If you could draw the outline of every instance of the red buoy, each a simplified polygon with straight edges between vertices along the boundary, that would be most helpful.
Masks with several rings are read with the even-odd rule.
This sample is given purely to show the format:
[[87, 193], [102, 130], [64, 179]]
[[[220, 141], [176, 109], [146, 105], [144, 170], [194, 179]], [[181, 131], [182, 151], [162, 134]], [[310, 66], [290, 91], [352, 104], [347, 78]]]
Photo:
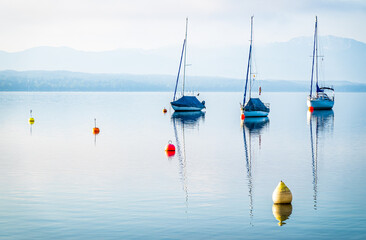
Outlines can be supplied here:
[[96, 134], [94, 135], [99, 134], [100, 131], [98, 127], [96, 127], [96, 118], [94, 119], [95, 125], [95, 127], [93, 129], [93, 134]]
[[94, 129], [93, 127], [93, 134], [99, 134], [100, 131], [99, 128], [95, 127]]
[[167, 109], [165, 107], [163, 110], [163, 113], [167, 113]]
[[171, 143], [173, 142], [169, 141], [165, 148], [165, 151], [168, 152], [175, 152], [175, 146]]
[[166, 156], [169, 157], [173, 157], [175, 155], [175, 151], [166, 151]]
[[241, 115], [241, 120], [244, 120], [245, 118], [245, 116], [243, 112]]
[[312, 106], [310, 106], [309, 109], [310, 112], [313, 112], [314, 111], [314, 107]]

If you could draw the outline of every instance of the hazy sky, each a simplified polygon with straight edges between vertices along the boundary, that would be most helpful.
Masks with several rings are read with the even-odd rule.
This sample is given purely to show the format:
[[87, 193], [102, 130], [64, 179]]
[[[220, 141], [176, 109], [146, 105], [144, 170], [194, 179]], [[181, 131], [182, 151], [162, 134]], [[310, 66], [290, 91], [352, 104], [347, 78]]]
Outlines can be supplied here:
[[297, 36], [311, 36], [313, 31], [315, 15], [319, 17], [319, 30], [321, 35], [331, 35], [352, 38], [366, 43], [366, 0], [192, 0], [0, 0], [0, 50], [11, 51], [18, 51], [37, 46], [68, 46], [79, 50], [96, 51], [109, 50], [121, 48], [134, 48], [151, 49], [168, 46], [181, 45], [184, 34], [185, 17], [189, 16], [189, 43], [199, 46], [218, 46], [247, 44], [249, 37], [250, 16], [254, 14], [254, 27], [255, 39], [257, 43], [263, 43], [279, 41], [286, 41]]

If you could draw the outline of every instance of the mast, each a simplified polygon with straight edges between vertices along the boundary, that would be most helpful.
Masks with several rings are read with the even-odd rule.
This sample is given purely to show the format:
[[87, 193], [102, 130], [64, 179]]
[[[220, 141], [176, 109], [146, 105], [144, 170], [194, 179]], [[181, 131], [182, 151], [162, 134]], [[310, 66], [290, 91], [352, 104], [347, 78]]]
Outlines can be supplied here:
[[311, 80], [310, 95], [309, 95], [311, 98], [312, 94], [314, 70], [314, 66], [315, 56], [316, 58], [316, 84], [318, 84], [318, 68], [317, 49], [317, 15], [316, 17], [315, 26], [314, 39], [313, 50], [312, 67]]
[[318, 85], [318, 35], [317, 31], [318, 33], [317, 28], [317, 15], [316, 18], [316, 22], [315, 33], [316, 39], [315, 44], [315, 48], [316, 60], [315, 58], [316, 64], [316, 85], [317, 93], [319, 88]]
[[186, 64], [186, 57], [187, 41], [187, 37], [188, 21], [188, 16], [186, 19], [186, 25], [185, 40], [184, 56], [184, 62], [183, 77], [183, 81], [182, 96], [184, 96], [185, 84], [185, 80]]
[[[252, 58], [250, 58], [249, 71], [249, 99], [251, 98], [251, 94], [252, 80]], [[251, 36], [250, 41], [251, 49], [253, 48], [252, 43], [253, 23], [253, 15], [251, 18]]]
[[244, 92], [243, 105], [244, 106], [246, 102], [246, 93], [248, 82], [248, 76], [249, 78], [249, 100], [251, 96], [251, 61], [252, 43], [252, 37], [253, 21], [253, 17], [255, 16], [251, 16], [251, 31], [250, 44], [249, 53], [247, 69], [246, 78], [245, 88]]
[[173, 99], [173, 101], [175, 101], [176, 93], [178, 84], [179, 78], [181, 67], [183, 55], [185, 47], [185, 38], [184, 40], [182, 50], [180, 61], [178, 72], [176, 82], [174, 94]]

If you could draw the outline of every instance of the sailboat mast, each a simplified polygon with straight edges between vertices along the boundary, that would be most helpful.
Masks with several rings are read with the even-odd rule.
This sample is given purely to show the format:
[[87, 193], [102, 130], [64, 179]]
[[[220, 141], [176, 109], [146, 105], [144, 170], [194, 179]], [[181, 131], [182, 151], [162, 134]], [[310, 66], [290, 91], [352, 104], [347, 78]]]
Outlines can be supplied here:
[[[246, 97], [248, 81], [248, 77], [251, 79], [251, 76], [248, 76], [250, 74], [251, 70], [250, 71], [251, 65], [251, 59], [252, 43], [252, 35], [253, 19], [253, 15], [251, 18], [251, 35], [250, 44], [249, 53], [247, 69], [246, 75], [246, 79], [244, 93], [243, 102], [243, 106], [245, 105], [246, 101]], [[249, 86], [249, 92], [251, 91]], [[251, 85], [251, 84], [252, 83], [248, 84]], [[250, 97], [249, 98], [250, 100]]]
[[174, 102], [176, 99], [176, 95], [177, 89], [179, 78], [181, 68], [184, 51], [185, 45], [185, 38], [184, 40], [182, 50], [180, 60], [178, 72], [176, 82], [174, 94], [173, 99]]
[[[313, 54], [312, 65], [311, 80], [310, 95], [309, 95], [311, 98], [312, 94], [313, 83], [314, 69], [314, 61], [317, 54], [317, 53], [314, 52], [317, 51], [317, 17], [316, 15], [315, 28], [314, 37]], [[317, 68], [316, 66], [316, 70], [317, 72]]]
[[[249, 99], [251, 98], [251, 94], [252, 80], [252, 71], [251, 73], [252, 67], [252, 58], [250, 58], [249, 61], [250, 61], [249, 66]], [[252, 48], [252, 37], [253, 33], [252, 35], [253, 31], [253, 15], [251, 18], [251, 35], [250, 40], [251, 50]]]
[[315, 58], [316, 64], [316, 88], [318, 93], [318, 35], [317, 31], [318, 33], [317, 28], [317, 15], [316, 17], [316, 21], [315, 34], [316, 38], [315, 45], [315, 50], [316, 60]]
[[186, 64], [186, 57], [187, 41], [187, 36], [188, 22], [188, 18], [186, 18], [186, 25], [185, 40], [184, 56], [184, 64], [183, 77], [183, 81], [182, 96], [184, 96], [185, 84], [185, 80]]

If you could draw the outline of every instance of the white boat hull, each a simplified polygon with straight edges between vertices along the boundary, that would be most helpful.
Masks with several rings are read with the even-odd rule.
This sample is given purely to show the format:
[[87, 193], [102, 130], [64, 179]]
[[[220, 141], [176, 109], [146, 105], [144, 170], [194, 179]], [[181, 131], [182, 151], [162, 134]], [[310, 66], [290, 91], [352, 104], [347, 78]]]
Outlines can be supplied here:
[[200, 111], [204, 108], [194, 107], [183, 107], [182, 105], [182, 107], [171, 105], [174, 110], [177, 111]]
[[244, 116], [247, 117], [267, 117], [269, 113], [270, 112], [258, 111], [244, 111]]
[[307, 101], [307, 106], [309, 107], [313, 107], [315, 111], [316, 110], [328, 110], [333, 108], [334, 104], [334, 100], [326, 99], [321, 99], [313, 98], [309, 99], [309, 97]]

